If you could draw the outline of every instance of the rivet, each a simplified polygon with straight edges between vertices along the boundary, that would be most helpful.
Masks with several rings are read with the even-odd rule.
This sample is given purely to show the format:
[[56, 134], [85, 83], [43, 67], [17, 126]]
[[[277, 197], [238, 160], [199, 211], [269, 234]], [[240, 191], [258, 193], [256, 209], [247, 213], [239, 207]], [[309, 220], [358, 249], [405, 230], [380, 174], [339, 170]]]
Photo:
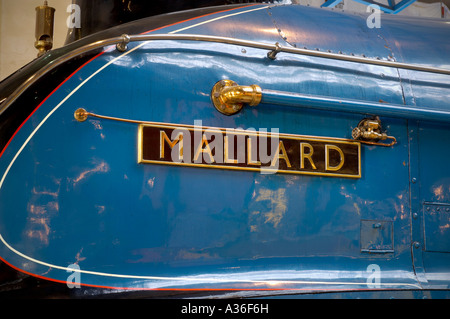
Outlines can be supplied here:
[[416, 183], [417, 179], [416, 178], [412, 178], [411, 182], [412, 180], [412, 183]]
[[413, 213], [413, 218], [416, 219], [418, 218], [418, 214], [417, 213]]

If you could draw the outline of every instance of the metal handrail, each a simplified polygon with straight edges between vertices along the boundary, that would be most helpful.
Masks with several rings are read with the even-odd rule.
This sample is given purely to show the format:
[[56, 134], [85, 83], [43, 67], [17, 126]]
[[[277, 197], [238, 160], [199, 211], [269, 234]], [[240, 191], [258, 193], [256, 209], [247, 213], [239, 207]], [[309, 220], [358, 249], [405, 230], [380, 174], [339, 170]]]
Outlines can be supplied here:
[[281, 52], [325, 58], [358, 63], [368, 64], [426, 72], [450, 75], [450, 70], [446, 69], [406, 63], [384, 60], [373, 59], [364, 57], [352, 56], [341, 54], [292, 47], [282, 46], [278, 43], [272, 44], [247, 40], [225, 37], [205, 35], [185, 34], [143, 34], [139, 35], [124, 35], [94, 42], [75, 49], [57, 58], [51, 62], [34, 74], [24, 82], [0, 105], [0, 115], [32, 84], [44, 75], [67, 61], [81, 54], [110, 45], [116, 45], [119, 51], [127, 50], [126, 46], [129, 42], [171, 40], [212, 42], [226, 44], [236, 45], [261, 49], [268, 50], [267, 58], [275, 59], [277, 54]]

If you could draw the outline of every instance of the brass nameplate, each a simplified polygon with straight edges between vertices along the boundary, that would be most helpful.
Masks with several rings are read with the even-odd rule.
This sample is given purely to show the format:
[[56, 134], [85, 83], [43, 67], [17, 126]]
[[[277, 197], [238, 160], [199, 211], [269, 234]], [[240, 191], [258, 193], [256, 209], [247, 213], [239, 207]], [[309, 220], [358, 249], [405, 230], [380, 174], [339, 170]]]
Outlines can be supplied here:
[[264, 131], [217, 128], [207, 128], [200, 126], [176, 125], [143, 124], [139, 126], [138, 141], [138, 163], [144, 163], [187, 166], [222, 169], [260, 171], [265, 174], [282, 173], [357, 178], [361, 178], [361, 152], [360, 143], [352, 140], [285, 134]]

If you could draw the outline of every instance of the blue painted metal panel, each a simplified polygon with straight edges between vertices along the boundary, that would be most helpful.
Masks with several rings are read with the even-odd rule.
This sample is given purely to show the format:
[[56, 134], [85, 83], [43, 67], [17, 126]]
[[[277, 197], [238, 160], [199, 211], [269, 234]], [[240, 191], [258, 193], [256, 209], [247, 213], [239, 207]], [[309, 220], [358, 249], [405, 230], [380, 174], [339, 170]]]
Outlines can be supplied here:
[[[427, 92], [436, 89], [445, 96], [449, 94], [448, 84], [426, 74], [424, 87], [413, 75], [388, 68], [312, 57], [281, 54], [273, 61], [268, 59], [264, 50], [221, 44], [155, 41], [130, 44], [128, 51], [121, 53], [111, 47], [80, 69], [45, 100], [17, 132], [0, 158], [0, 210], [1, 258], [23, 271], [64, 283], [71, 273], [69, 266], [76, 263], [81, 269], [81, 282], [86, 285], [154, 289], [297, 289], [307, 291], [371, 289], [371, 266], [377, 264], [381, 281], [376, 288], [397, 289], [420, 289], [422, 283], [416, 272], [422, 265], [411, 263], [411, 245], [418, 232], [412, 221], [416, 201], [412, 184], [412, 163], [418, 154], [410, 149], [440, 145], [431, 137], [439, 134], [440, 130], [427, 129], [411, 142], [410, 123], [404, 118], [382, 117], [383, 126], [399, 142], [393, 147], [364, 146], [362, 150], [362, 179], [352, 179], [204, 169], [200, 168], [137, 164], [137, 124], [90, 118], [82, 124], [73, 118], [74, 111], [81, 107], [93, 113], [129, 119], [188, 125], [200, 119], [203, 126], [251, 129], [276, 129], [283, 133], [351, 139], [351, 131], [362, 118], [360, 114], [292, 107], [269, 101], [254, 108], [245, 108], [235, 116], [226, 116], [216, 111], [210, 100], [211, 87], [220, 79], [232, 79], [241, 84], [256, 84], [268, 89], [377, 102], [381, 100], [396, 104], [428, 103], [449, 110], [448, 101]], [[219, 35], [274, 43], [282, 37], [289, 44], [384, 58], [392, 55], [407, 62], [415, 61], [420, 55], [410, 50], [410, 24], [387, 20], [381, 35], [368, 29], [362, 17], [297, 6], [252, 6], [202, 17], [156, 30], [160, 33], [178, 32]], [[420, 184], [425, 189], [447, 172], [430, 151], [424, 160], [431, 172], [421, 169]], [[424, 254], [424, 266], [437, 265], [436, 269], [448, 271], [445, 257]], [[440, 65], [443, 59], [438, 51], [428, 50], [429, 64]], [[382, 227], [372, 235], [363, 221], [377, 221]], [[353, 36], [352, 41], [335, 40], [330, 31], [334, 29], [336, 38], [344, 32]], [[421, 189], [420, 200], [434, 201]], [[449, 285], [446, 277], [439, 284]]]
[[385, 221], [369, 220], [361, 220], [361, 251], [368, 253], [394, 253], [393, 236], [393, 222], [384, 220]]
[[[448, 233], [450, 218], [449, 214], [450, 212], [450, 205], [434, 204], [429, 203], [424, 206], [424, 226], [425, 248], [426, 251], [433, 251], [437, 252], [446, 253], [450, 252], [450, 236]], [[438, 194], [441, 190], [440, 186], [436, 188], [434, 188]]]

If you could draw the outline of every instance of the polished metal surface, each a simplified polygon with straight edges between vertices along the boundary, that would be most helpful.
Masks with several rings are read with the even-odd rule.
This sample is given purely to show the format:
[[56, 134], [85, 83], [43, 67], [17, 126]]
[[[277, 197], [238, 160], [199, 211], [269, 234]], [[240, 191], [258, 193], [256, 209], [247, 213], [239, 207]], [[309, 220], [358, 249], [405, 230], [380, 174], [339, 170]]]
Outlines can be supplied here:
[[35, 35], [36, 39], [35, 44], [35, 48], [39, 50], [38, 57], [44, 54], [48, 51], [53, 47], [53, 37], [54, 21], [54, 17], [55, 9], [48, 6], [48, 2], [44, 0], [44, 5], [36, 7], [36, 22]]
[[211, 99], [216, 109], [223, 114], [228, 115], [232, 115], [240, 111], [245, 103], [250, 106], [256, 106], [260, 103], [262, 96], [261, 89], [258, 85], [240, 86], [236, 82], [229, 80], [221, 80], [214, 85], [211, 92]]

